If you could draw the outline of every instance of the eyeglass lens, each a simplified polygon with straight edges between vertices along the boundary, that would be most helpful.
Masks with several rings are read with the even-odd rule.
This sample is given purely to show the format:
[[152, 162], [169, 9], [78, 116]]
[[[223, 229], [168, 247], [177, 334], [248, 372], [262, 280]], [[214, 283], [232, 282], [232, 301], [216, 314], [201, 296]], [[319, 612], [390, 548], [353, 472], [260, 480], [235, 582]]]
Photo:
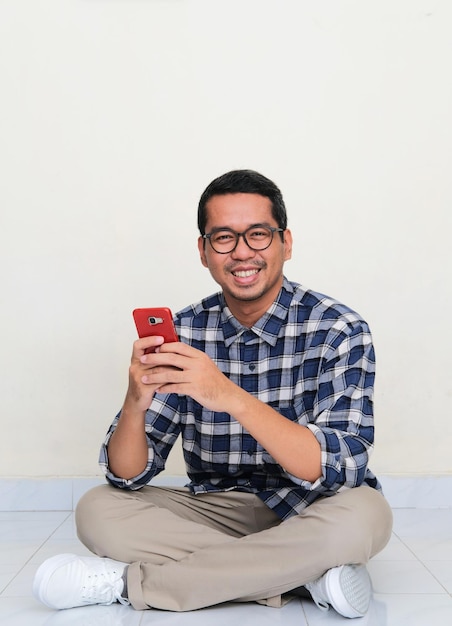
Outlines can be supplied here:
[[254, 250], [262, 250], [267, 248], [271, 243], [273, 236], [273, 230], [263, 226], [254, 226], [249, 228], [243, 233], [237, 233], [229, 229], [219, 230], [212, 233], [209, 238], [212, 246], [215, 251], [222, 253], [230, 252], [237, 246], [240, 235], [242, 236], [249, 247]]

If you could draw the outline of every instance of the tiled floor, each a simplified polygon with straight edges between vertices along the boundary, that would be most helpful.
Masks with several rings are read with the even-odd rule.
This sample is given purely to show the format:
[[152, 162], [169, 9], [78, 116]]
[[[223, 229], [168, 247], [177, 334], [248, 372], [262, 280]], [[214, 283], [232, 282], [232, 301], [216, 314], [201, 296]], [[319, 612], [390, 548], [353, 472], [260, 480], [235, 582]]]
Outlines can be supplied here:
[[[323, 613], [310, 601], [293, 601], [280, 610], [252, 604], [234, 604], [183, 614], [154, 611], [137, 612], [130, 608], [119, 605], [86, 607], [62, 611], [52, 611], [41, 605], [31, 595], [31, 584], [36, 567], [47, 557], [62, 552], [88, 553], [75, 537], [73, 514], [69, 512], [2, 512], [0, 516], [0, 625], [11, 626], [212, 626], [229, 626], [234, 623], [243, 626], [315, 626], [353, 623], [333, 612]], [[395, 509], [394, 514], [394, 534], [388, 547], [368, 565], [374, 587], [374, 598], [368, 615], [354, 623], [376, 626], [444, 626], [452, 623], [452, 509]]]

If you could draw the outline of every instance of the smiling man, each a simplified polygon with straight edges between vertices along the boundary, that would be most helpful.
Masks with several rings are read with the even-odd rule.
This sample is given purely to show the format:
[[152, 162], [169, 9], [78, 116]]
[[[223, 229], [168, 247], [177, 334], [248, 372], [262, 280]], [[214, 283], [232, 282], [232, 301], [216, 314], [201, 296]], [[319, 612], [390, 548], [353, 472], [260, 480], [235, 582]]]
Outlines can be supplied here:
[[[201, 227], [204, 234], [199, 238], [198, 245], [202, 262], [209, 270], [213, 278], [221, 287], [228, 306], [236, 318], [244, 325], [250, 327], [262, 316], [275, 299], [282, 285], [284, 262], [291, 258], [292, 240], [290, 230], [279, 227], [277, 220], [272, 216], [272, 205], [271, 200], [256, 193], [235, 193], [213, 196], [208, 201], [208, 210], [205, 206]], [[277, 233], [275, 244], [272, 246], [275, 233]], [[238, 318], [245, 313], [247, 319]], [[211, 245], [206, 247], [206, 239]]]
[[[371, 586], [365, 563], [385, 546], [391, 534], [392, 516], [377, 479], [367, 467], [374, 437], [373, 405], [374, 353], [369, 327], [359, 315], [339, 302], [289, 281], [283, 274], [284, 262], [291, 258], [292, 238], [281, 193], [271, 180], [252, 170], [234, 170], [214, 180], [202, 194], [198, 209], [200, 259], [222, 290], [174, 316], [180, 342], [166, 343], [159, 337], [140, 339], [134, 345], [124, 406], [111, 425], [101, 451], [101, 462], [109, 484], [91, 490], [80, 501], [76, 514], [79, 538], [97, 557], [62, 554], [43, 562], [35, 577], [34, 592], [41, 601], [55, 609], [120, 602], [138, 609], [154, 608], [183, 612], [229, 601], [254, 601], [276, 607], [297, 594], [309, 595], [322, 610], [332, 607], [344, 617], [362, 617], [370, 604]], [[183, 488], [154, 487], [151, 480], [162, 470], [177, 437], [181, 436], [189, 484]]]

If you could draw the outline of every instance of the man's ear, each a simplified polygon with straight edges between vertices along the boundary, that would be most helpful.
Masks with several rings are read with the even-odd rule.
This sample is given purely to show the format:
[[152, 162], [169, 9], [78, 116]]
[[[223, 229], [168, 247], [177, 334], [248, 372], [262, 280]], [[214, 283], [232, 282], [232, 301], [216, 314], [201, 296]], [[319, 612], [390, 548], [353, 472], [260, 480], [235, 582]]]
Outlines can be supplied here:
[[287, 228], [284, 232], [284, 236], [285, 256], [285, 260], [289, 260], [292, 256], [292, 252], [293, 240], [291, 231]]
[[205, 248], [206, 248], [206, 240], [204, 239], [200, 236], [198, 239], [198, 248], [200, 256], [201, 263], [202, 263], [204, 267], [208, 267]]

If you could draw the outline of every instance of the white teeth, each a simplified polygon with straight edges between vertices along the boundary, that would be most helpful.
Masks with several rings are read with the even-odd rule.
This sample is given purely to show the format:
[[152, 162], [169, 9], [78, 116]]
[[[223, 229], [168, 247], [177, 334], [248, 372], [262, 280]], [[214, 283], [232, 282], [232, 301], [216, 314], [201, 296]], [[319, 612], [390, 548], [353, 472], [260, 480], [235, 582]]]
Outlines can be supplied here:
[[233, 272], [233, 274], [238, 277], [248, 277], [252, 275], [257, 274], [259, 270], [257, 269], [253, 270], [239, 271]]

